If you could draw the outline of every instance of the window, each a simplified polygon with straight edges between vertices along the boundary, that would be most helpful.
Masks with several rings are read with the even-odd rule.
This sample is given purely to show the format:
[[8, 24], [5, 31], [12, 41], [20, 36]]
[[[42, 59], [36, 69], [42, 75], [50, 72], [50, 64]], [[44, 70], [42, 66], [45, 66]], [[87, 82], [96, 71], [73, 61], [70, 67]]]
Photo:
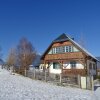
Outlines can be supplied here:
[[60, 48], [58, 47], [56, 47], [56, 53], [59, 53], [60, 52]]
[[52, 48], [52, 54], [54, 54], [54, 48]]
[[60, 46], [62, 47], [56, 47], [56, 53], [64, 53], [65, 51], [65, 46]]
[[59, 51], [58, 46], [56, 49], [56, 53], [60, 52]]
[[72, 46], [69, 46], [69, 52], [72, 52]]
[[71, 69], [72, 68], [76, 68], [76, 63], [77, 62], [74, 61], [70, 62]]
[[69, 50], [68, 46], [66, 46], [66, 50], [64, 51], [68, 52]]
[[56, 52], [56, 48], [53, 48], [53, 54], [57, 53]]
[[51, 49], [48, 53], [49, 54], [55, 54], [60, 53], [73, 52], [78, 52], [79, 50], [73, 46], [58, 46], [60, 47], [55, 47]]
[[59, 53], [62, 53], [62, 47], [59, 47]]
[[62, 53], [66, 52], [65, 51], [65, 46], [63, 46], [62, 49]]
[[53, 64], [53, 69], [60, 69], [60, 64], [56, 62], [54, 63]]

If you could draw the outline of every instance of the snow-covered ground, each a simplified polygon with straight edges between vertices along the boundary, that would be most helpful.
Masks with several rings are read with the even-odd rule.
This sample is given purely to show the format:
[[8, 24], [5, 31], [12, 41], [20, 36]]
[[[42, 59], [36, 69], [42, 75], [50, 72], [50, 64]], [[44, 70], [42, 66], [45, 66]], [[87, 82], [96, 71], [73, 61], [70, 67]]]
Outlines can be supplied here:
[[100, 100], [96, 94], [99, 94], [100, 92], [100, 88], [96, 90], [98, 91], [93, 92], [88, 90], [77, 89], [79, 88], [63, 87], [57, 86], [47, 83], [39, 81], [37, 81], [30, 79], [29, 78], [18, 75], [19, 74], [12, 75], [7, 71], [3, 69], [0, 68], [0, 100]]

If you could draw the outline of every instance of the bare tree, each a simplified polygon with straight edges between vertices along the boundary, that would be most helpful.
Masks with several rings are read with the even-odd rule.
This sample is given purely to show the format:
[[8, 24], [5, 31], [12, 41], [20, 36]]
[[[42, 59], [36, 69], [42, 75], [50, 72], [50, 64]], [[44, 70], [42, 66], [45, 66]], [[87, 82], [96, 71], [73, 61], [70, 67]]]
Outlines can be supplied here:
[[8, 56], [7, 60], [7, 64], [9, 68], [12, 67], [14, 71], [14, 67], [16, 63], [16, 49], [15, 48], [11, 48], [9, 53]]
[[31, 42], [29, 42], [26, 38], [22, 38], [19, 42], [19, 43], [17, 47], [17, 60], [18, 58], [17, 62], [18, 60], [18, 64], [20, 67], [20, 71], [21, 69], [24, 70], [28, 70], [29, 69], [29, 65], [31, 65], [35, 58], [36, 54], [35, 48], [32, 46]]

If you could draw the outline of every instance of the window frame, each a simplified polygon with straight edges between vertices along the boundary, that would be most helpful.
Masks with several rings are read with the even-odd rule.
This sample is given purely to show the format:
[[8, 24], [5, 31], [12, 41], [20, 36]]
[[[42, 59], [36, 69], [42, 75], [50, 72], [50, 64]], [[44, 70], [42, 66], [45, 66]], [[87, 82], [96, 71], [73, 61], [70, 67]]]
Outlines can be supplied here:
[[[53, 69], [61, 69], [60, 66], [61, 67], [59, 63], [57, 62], [53, 62]], [[58, 67], [58, 66], [59, 66], [60, 67]]]
[[78, 51], [74, 51], [74, 47], [75, 48], [78, 50], [77, 48], [72, 45], [68, 45], [66, 46], [59, 46], [51, 48], [51, 50], [49, 50], [48, 54], [58, 54], [67, 53], [76, 52], [80, 52]]
[[74, 69], [77, 67], [77, 62], [75, 61], [70, 61], [70, 66], [73, 70]]

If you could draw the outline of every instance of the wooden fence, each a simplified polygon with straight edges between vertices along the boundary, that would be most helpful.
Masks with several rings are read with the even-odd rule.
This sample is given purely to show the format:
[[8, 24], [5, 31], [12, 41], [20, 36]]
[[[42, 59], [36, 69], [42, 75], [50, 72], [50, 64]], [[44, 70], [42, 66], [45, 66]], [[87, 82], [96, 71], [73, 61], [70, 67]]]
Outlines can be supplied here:
[[[48, 70], [44, 70], [44, 72], [42, 69], [42, 71], [38, 69], [35, 69], [35, 68], [31, 70], [27, 70], [21, 69], [22, 70], [16, 69], [15, 72], [16, 72], [30, 78], [43, 81], [51, 83], [58, 85], [68, 86], [69, 85], [75, 87], [77, 87], [87, 89], [92, 89], [93, 91], [93, 76], [92, 78], [89, 76], [83, 76], [85, 75], [82, 76], [78, 74], [74, 75], [69, 73], [70, 74], [67, 73], [66, 75], [65, 73], [59, 74], [55, 74], [49, 73], [49, 71]], [[69, 71], [70, 73], [70, 70], [66, 70]]]
[[80, 79], [79, 75], [70, 75], [56, 74], [49, 73], [47, 70], [43, 71], [42, 71], [38, 69], [33, 69], [35, 70], [30, 70], [26, 71], [26, 75], [24, 76], [29, 77], [33, 79], [44, 81], [57, 84], [61, 85], [59, 84], [67, 86], [68, 85], [79, 87], [80, 87]]

